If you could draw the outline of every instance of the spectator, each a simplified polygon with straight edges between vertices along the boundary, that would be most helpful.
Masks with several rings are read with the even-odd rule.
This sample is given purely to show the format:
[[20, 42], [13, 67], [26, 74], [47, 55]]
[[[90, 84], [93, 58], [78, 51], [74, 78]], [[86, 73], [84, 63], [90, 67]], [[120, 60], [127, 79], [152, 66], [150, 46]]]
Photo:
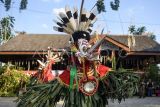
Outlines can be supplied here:
[[160, 96], [160, 86], [157, 86], [156, 89], [156, 96]]
[[147, 95], [151, 97], [153, 92], [153, 83], [150, 78], [149, 81], [147, 83]]
[[143, 79], [140, 83], [139, 91], [139, 95], [140, 99], [142, 96], [144, 99], [145, 96], [145, 91], [146, 93], [145, 89], [146, 91], [146, 85]]

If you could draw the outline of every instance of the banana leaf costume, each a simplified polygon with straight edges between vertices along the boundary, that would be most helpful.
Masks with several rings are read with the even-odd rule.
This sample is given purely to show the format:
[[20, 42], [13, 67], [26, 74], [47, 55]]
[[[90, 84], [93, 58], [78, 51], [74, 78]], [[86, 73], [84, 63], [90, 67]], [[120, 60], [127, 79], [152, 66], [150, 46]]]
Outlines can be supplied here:
[[96, 35], [91, 36], [91, 32], [92, 32], [91, 28], [93, 24], [96, 20], [96, 16], [98, 12], [94, 9], [90, 12], [87, 12], [84, 8], [82, 11], [81, 18], [78, 18], [78, 9], [74, 8], [72, 13], [67, 5], [65, 8], [65, 13], [60, 12], [58, 21], [54, 21], [58, 26], [54, 27], [55, 30], [66, 33], [70, 35], [70, 52], [65, 51], [67, 50], [62, 50], [62, 53], [68, 54], [69, 52], [68, 59], [70, 62], [67, 68], [63, 70], [54, 72], [52, 69], [52, 65], [56, 63], [61, 61], [61, 56], [58, 52], [51, 54], [52, 49], [50, 47], [48, 50], [48, 54], [46, 63], [42, 63], [41, 61], [37, 61], [42, 65], [41, 76], [38, 76], [37, 79], [42, 81], [40, 83], [36, 83], [28, 88], [26, 92], [18, 98], [18, 107], [56, 107], [57, 103], [62, 100], [63, 102], [63, 107], [105, 107], [108, 103], [109, 98], [113, 100], [118, 99], [119, 103], [123, 99], [132, 95], [136, 92], [136, 88], [138, 81], [138, 76], [130, 72], [126, 72], [116, 71], [113, 66], [111, 68], [101, 64], [99, 60], [100, 50], [100, 46], [106, 36]]

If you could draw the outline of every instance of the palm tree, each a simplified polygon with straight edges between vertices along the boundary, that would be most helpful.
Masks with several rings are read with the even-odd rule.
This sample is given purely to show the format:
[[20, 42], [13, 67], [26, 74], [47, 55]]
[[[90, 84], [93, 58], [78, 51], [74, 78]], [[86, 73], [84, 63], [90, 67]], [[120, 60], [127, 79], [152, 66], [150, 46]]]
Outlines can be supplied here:
[[[13, 0], [0, 0], [1, 3], [5, 5], [4, 6], [6, 10], [6, 11], [10, 10], [11, 6], [11, 4]], [[21, 0], [20, 3], [19, 9], [22, 10], [26, 9], [27, 7], [28, 1], [26, 0]]]
[[[97, 0], [97, 1], [91, 10], [95, 7], [97, 6], [97, 9], [99, 13], [104, 12], [106, 12], [104, 1], [105, 0]], [[119, 7], [120, 1], [118, 0], [114, 0], [114, 3], [112, 0], [110, 3], [111, 9], [117, 11]]]
[[145, 32], [147, 31], [145, 26], [140, 27], [136, 28], [135, 25], [132, 25], [130, 26], [128, 32], [129, 30], [130, 34], [137, 35], [141, 35], [145, 33], [146, 34], [148, 34], [146, 35], [152, 39], [152, 40], [156, 40], [156, 35], [153, 34], [155, 33], [149, 32]]
[[129, 30], [130, 34], [137, 35], [142, 35], [144, 32], [145, 34], [146, 28], [145, 26], [139, 27], [136, 29], [135, 25], [132, 25], [130, 26], [128, 32]]
[[[15, 35], [13, 35], [14, 21], [15, 21], [14, 17], [10, 16], [9, 16], [2, 18], [0, 21], [0, 37], [1, 41], [0, 42], [1, 44], [4, 43], [10, 39]], [[1, 2], [3, 4], [6, 11], [9, 11], [11, 7], [12, 3], [14, 0], [0, 0], [0, 4]], [[20, 0], [19, 10], [23, 10], [27, 8], [28, 0]]]
[[7, 41], [13, 37], [14, 35], [13, 34], [13, 30], [12, 30], [14, 27], [14, 21], [15, 21], [14, 17], [8, 16], [9, 17], [5, 17], [0, 20], [0, 33], [1, 43], [3, 43]]

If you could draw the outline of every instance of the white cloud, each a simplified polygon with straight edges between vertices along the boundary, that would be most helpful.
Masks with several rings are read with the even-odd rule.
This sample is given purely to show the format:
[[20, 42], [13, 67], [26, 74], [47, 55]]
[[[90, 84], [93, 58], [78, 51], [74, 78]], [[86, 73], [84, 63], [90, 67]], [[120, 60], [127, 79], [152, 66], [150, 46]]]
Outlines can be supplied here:
[[53, 14], [56, 14], [57, 15], [61, 12], [65, 13], [65, 9], [63, 8], [53, 8]]
[[42, 27], [46, 29], [48, 28], [48, 25], [46, 24], [42, 24]]

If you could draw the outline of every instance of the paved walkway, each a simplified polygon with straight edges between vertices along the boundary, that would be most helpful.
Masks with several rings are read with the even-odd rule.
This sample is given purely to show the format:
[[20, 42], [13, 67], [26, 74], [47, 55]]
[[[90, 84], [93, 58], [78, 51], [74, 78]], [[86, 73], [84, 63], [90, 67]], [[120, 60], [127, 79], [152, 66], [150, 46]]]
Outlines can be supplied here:
[[141, 98], [133, 97], [135, 98], [131, 98], [124, 100], [126, 101], [123, 101], [119, 104], [116, 100], [114, 103], [110, 101], [109, 102], [109, 107], [160, 107], [160, 97], [151, 97]]
[[[160, 107], [160, 97], [152, 97], [140, 98], [142, 99], [135, 97], [133, 98], [126, 99], [126, 100], [121, 102], [120, 104], [116, 101], [114, 101], [114, 103], [110, 101], [109, 100], [109, 104], [108, 107]], [[17, 98], [11, 97], [13, 98], [1, 97], [0, 98], [0, 107], [16, 107], [16, 103], [14, 102], [13, 101]], [[61, 104], [60, 104], [56, 107], [61, 107]]]
[[17, 98], [13, 97], [0, 97], [0, 107], [16, 107], [16, 103], [14, 102], [13, 101]]

